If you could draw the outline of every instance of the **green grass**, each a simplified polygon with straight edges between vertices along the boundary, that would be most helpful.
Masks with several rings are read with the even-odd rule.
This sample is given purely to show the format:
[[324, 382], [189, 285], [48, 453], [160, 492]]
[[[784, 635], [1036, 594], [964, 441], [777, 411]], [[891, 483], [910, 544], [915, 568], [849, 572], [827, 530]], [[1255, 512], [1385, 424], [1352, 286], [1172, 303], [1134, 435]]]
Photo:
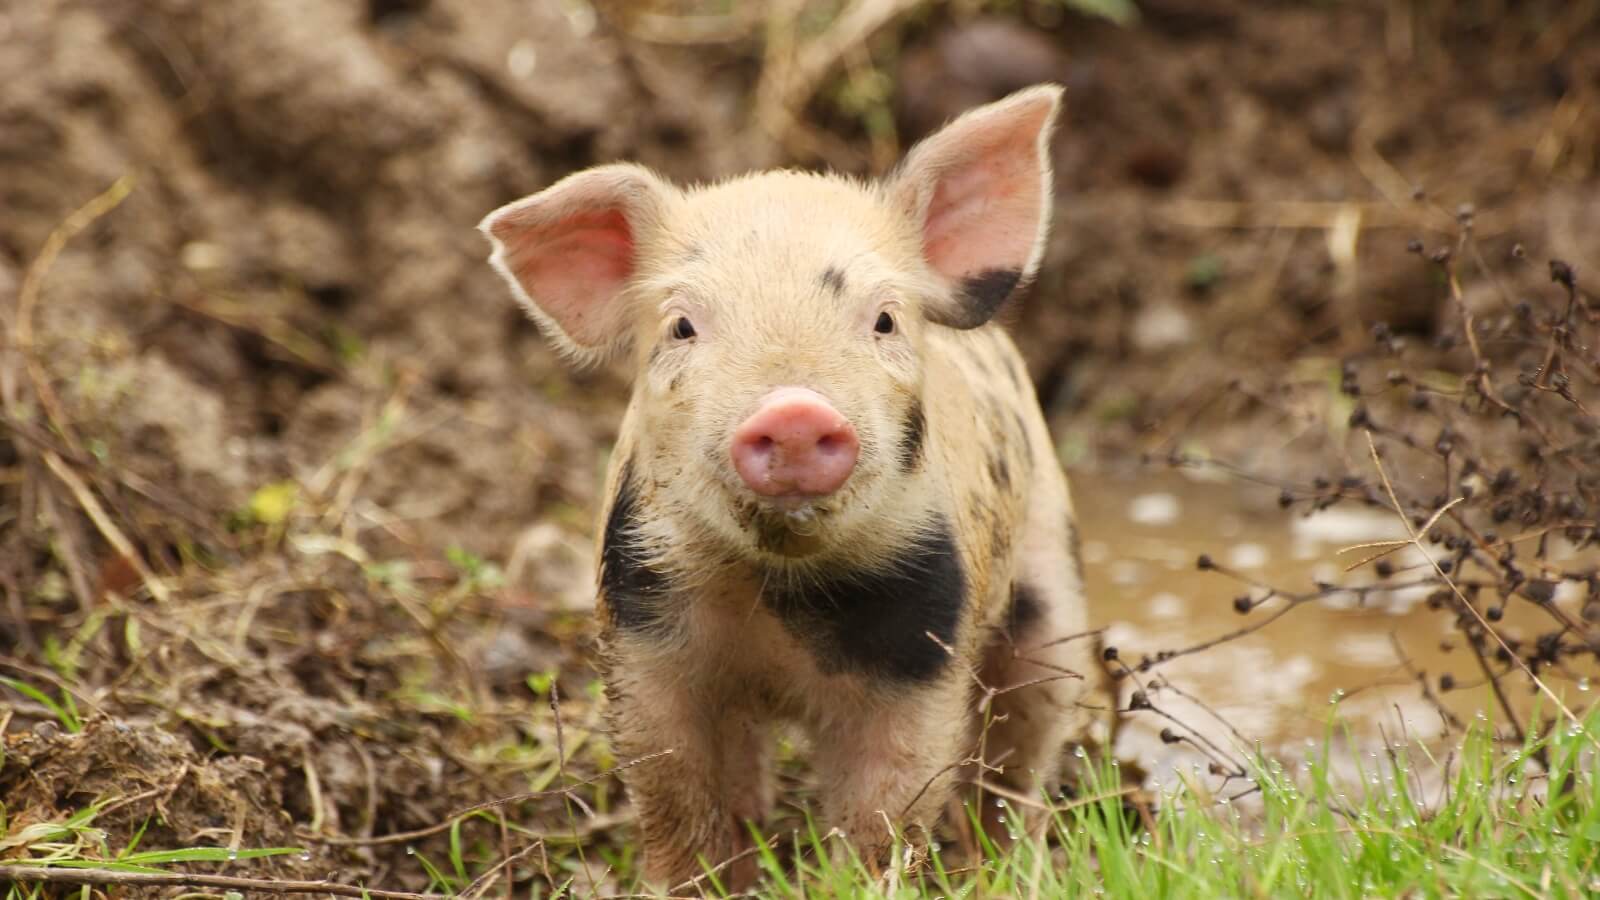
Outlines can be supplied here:
[[[974, 871], [947, 873], [936, 853], [929, 872], [920, 878], [902, 876], [897, 885], [871, 878], [860, 864], [835, 865], [824, 850], [826, 842], [813, 834], [800, 841], [795, 856], [803, 861], [787, 868], [769, 853], [764, 860], [763, 897], [1565, 897], [1600, 895], [1600, 782], [1594, 777], [1594, 740], [1600, 734], [1600, 714], [1590, 713], [1583, 728], [1569, 725], [1545, 740], [1518, 747], [1495, 746], [1480, 723], [1451, 754], [1436, 759], [1420, 748], [1401, 747], [1359, 758], [1361, 788], [1332, 776], [1327, 751], [1293, 768], [1258, 758], [1251, 763], [1253, 784], [1260, 786], [1252, 801], [1230, 804], [1203, 797], [1192, 785], [1180, 784], [1150, 814], [1148, 830], [1138, 812], [1125, 808], [1115, 763], [1102, 763], [1091, 773], [1082, 795], [1095, 799], [1054, 812], [1047, 840], [1024, 840], [1010, 854], [991, 856]], [[1432, 778], [1425, 797], [1419, 772], [1448, 766], [1449, 778]], [[1537, 751], [1548, 753], [1550, 773], [1532, 761]], [[1571, 778], [1568, 790], [1546, 790]], [[1229, 794], [1255, 785], [1230, 786]]]
[[52, 714], [65, 730], [71, 733], [82, 732], [83, 723], [70, 692], [61, 690], [59, 702], [44, 691], [28, 683], [8, 677], [0, 676], [0, 685], [10, 688], [39, 703]]

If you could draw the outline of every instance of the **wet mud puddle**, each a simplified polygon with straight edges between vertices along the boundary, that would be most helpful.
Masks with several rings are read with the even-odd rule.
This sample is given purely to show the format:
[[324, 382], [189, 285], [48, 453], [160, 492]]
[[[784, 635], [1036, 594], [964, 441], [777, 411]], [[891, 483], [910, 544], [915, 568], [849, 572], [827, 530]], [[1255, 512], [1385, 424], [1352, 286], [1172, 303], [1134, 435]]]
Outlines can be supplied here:
[[[1394, 573], [1380, 579], [1371, 565], [1344, 571], [1371, 551], [1337, 552], [1354, 544], [1407, 537], [1401, 522], [1380, 510], [1340, 506], [1310, 516], [1277, 508], [1276, 492], [1233, 481], [1219, 483], [1162, 473], [1123, 478], [1077, 478], [1072, 487], [1080, 525], [1091, 621], [1132, 673], [1117, 681], [1119, 708], [1127, 709], [1137, 689], [1158, 709], [1125, 715], [1116, 733], [1116, 756], [1136, 763], [1154, 779], [1208, 762], [1191, 741], [1163, 741], [1189, 728], [1224, 750], [1258, 746], [1270, 755], [1296, 759], [1331, 735], [1334, 748], [1370, 752], [1396, 740], [1431, 740], [1447, 734], [1444, 709], [1465, 723], [1482, 714], [1503, 725], [1503, 716], [1474, 655], [1454, 626], [1454, 613], [1426, 603], [1435, 587], [1416, 585], [1430, 568], [1415, 547], [1390, 555]], [[1600, 670], [1590, 661], [1541, 675], [1574, 711], [1588, 707], [1600, 687]], [[1529, 639], [1552, 628], [1549, 616], [1526, 601], [1514, 600], [1497, 626], [1503, 636]], [[1342, 592], [1297, 604], [1257, 631], [1229, 638], [1289, 606], [1281, 596], [1262, 602], [1269, 589], [1314, 594], [1318, 584], [1372, 587], [1362, 595]], [[1524, 675], [1514, 674], [1503, 680], [1509, 701], [1524, 720], [1536, 699]], [[1582, 598], [1577, 584], [1564, 583], [1553, 601], [1577, 619]], [[1196, 567], [1202, 553], [1248, 581]], [[1140, 662], [1164, 652], [1174, 655], [1140, 673]], [[1418, 675], [1425, 677], [1438, 705], [1424, 697]], [[1243, 614], [1236, 605], [1248, 595], [1253, 606]], [[1328, 729], [1335, 712], [1341, 725]], [[1489, 660], [1495, 672], [1508, 666]]]

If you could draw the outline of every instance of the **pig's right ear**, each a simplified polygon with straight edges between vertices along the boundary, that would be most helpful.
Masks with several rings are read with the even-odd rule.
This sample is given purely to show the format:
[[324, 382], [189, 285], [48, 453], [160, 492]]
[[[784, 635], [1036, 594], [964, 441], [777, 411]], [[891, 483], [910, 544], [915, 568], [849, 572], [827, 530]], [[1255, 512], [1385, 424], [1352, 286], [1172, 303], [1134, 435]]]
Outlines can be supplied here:
[[1001, 100], [967, 112], [913, 148], [889, 185], [891, 199], [918, 229], [923, 259], [947, 287], [942, 296], [929, 297], [924, 315], [934, 322], [966, 330], [988, 322], [1017, 287], [1033, 278], [1042, 255], [1053, 199], [1048, 146], [1061, 101], [1062, 88], [1048, 84], [1027, 88]]
[[672, 188], [647, 170], [633, 165], [607, 165], [575, 173], [541, 192], [501, 207], [485, 217], [478, 227], [492, 242], [491, 264], [506, 279], [517, 299], [566, 351], [584, 361], [596, 360], [625, 347], [631, 333], [628, 291], [639, 263], [638, 240], [662, 227]]

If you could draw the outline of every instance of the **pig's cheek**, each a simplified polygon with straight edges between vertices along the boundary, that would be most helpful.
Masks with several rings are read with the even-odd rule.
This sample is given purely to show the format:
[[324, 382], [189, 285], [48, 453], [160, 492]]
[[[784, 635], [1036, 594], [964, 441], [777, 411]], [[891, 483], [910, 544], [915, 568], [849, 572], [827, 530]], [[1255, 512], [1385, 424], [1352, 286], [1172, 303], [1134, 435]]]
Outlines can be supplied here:
[[682, 402], [687, 395], [686, 387], [688, 383], [687, 361], [679, 351], [653, 352], [646, 366], [644, 377], [649, 396], [655, 402], [666, 405]]
[[876, 362], [887, 378], [900, 390], [915, 393], [920, 384], [921, 376], [918, 348], [908, 340], [903, 338], [879, 341], [875, 348]]

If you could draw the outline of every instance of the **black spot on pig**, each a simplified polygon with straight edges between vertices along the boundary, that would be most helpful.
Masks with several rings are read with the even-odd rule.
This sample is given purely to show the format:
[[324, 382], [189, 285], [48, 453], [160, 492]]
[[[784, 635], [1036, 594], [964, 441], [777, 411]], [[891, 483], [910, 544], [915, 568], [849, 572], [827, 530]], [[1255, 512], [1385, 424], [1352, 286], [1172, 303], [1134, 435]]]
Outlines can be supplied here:
[[793, 635], [809, 644], [824, 672], [854, 672], [894, 682], [924, 683], [935, 678], [952, 663], [947, 652], [927, 636], [931, 634], [948, 645], [954, 642], [967, 594], [967, 582], [950, 526], [941, 516], [927, 532], [884, 567], [867, 570], [816, 573], [793, 579], [774, 572], [762, 597]]
[[1009, 489], [1011, 485], [1011, 474], [1009, 464], [1001, 453], [996, 452], [988, 458], [988, 472], [992, 482], [1003, 491]]
[[367, 0], [367, 18], [375, 26], [388, 26], [402, 23], [425, 11], [429, 4], [427, 0]]
[[1011, 599], [1006, 621], [1007, 634], [1013, 641], [1022, 638], [1043, 618], [1044, 608], [1038, 595], [1032, 587], [1024, 583], [1017, 582], [1012, 585]]
[[667, 625], [663, 606], [668, 588], [666, 576], [650, 564], [641, 548], [642, 524], [639, 518], [636, 485], [630, 464], [624, 464], [616, 496], [605, 524], [601, 555], [600, 585], [613, 627], [625, 632], [642, 633], [661, 632]]
[[844, 274], [841, 270], [830, 266], [824, 270], [820, 278], [821, 285], [830, 291], [835, 296], [840, 296], [844, 293], [846, 285]]
[[924, 446], [926, 427], [925, 411], [921, 398], [915, 398], [907, 413], [903, 426], [899, 447], [899, 454], [902, 471], [909, 473], [917, 468], [921, 461]]
[[1021, 271], [1014, 269], [989, 269], [964, 279], [956, 293], [954, 310], [935, 309], [930, 316], [937, 323], [960, 329], [971, 329], [982, 325], [990, 320], [1013, 291], [1021, 280]]
[[1009, 558], [1012, 534], [1004, 518], [995, 512], [990, 521], [991, 546], [990, 550], [992, 559], [1001, 560]]

